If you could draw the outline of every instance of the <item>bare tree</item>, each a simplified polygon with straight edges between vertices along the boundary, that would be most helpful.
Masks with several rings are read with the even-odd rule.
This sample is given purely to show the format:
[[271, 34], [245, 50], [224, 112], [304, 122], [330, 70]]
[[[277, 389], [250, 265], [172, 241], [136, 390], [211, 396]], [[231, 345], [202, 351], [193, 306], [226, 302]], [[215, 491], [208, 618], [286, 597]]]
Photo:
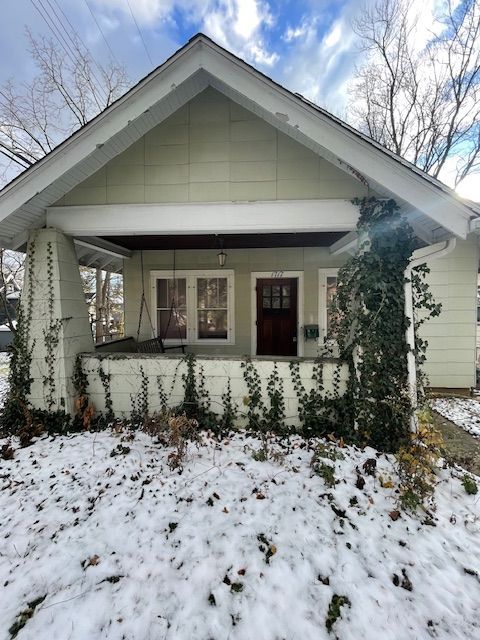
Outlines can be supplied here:
[[[38, 69], [38, 73], [32, 81], [19, 83], [11, 80], [0, 88], [0, 183], [12, 178], [21, 171], [26, 169], [49, 152], [65, 138], [84, 125], [97, 114], [108, 106], [127, 89], [128, 83], [125, 68], [112, 62], [102, 65], [94, 61], [90, 53], [74, 34], [69, 36], [68, 48], [44, 37], [36, 39], [28, 29], [27, 36], [32, 57]], [[97, 297], [97, 310], [99, 314], [106, 311], [110, 275], [98, 270], [94, 277], [100, 281], [100, 298]], [[5, 268], [11, 259], [8, 252], [0, 248], [0, 265], [5, 278], [8, 274]], [[96, 337], [101, 340], [100, 327], [104, 326], [104, 317], [98, 316]]]
[[453, 183], [456, 187], [468, 174], [480, 170], [480, 3], [476, 0], [466, 0], [457, 4], [455, 8], [450, 0], [445, 15], [440, 16], [427, 34], [419, 32], [415, 3], [411, 0], [380, 0], [372, 7], [366, 8], [353, 26], [367, 55], [367, 61], [357, 72], [349, 108], [351, 118], [357, 127], [389, 149], [409, 160], [434, 177], [438, 177], [447, 169], [453, 173]]
[[73, 44], [66, 53], [53, 41], [43, 37], [36, 40], [28, 29], [27, 36], [32, 57], [39, 71], [31, 82], [15, 83], [12, 79], [0, 88], [0, 152], [4, 161], [2, 165], [5, 179], [6, 173], [13, 170], [12, 164], [19, 170], [27, 168], [49, 152], [60, 142], [108, 106], [125, 91], [128, 85], [124, 68], [111, 62], [105, 66], [93, 61], [91, 55], [76, 39], [72, 39]]

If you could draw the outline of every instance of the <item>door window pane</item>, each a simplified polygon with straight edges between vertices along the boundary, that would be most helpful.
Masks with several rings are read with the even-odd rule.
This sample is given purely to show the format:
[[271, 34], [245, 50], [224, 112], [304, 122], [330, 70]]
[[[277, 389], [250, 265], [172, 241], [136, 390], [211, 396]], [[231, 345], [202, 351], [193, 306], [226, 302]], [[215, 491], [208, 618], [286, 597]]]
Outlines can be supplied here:
[[289, 310], [291, 306], [291, 294], [292, 290], [291, 285], [262, 285], [262, 303], [263, 309], [270, 309], [281, 310], [279, 309]]

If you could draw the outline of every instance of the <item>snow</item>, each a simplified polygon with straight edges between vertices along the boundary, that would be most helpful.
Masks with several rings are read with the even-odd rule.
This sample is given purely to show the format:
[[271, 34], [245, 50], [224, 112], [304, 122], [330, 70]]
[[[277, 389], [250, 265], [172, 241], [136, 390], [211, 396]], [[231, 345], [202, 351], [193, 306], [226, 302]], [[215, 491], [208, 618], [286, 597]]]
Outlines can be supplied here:
[[452, 397], [448, 398], [436, 398], [431, 401], [432, 408], [447, 419], [459, 426], [476, 437], [480, 437], [480, 401], [473, 399]]
[[[29, 602], [46, 595], [18, 634], [19, 640], [151, 639], [186, 640], [324, 640], [328, 638], [402, 640], [430, 638], [472, 640], [480, 637], [478, 610], [480, 599], [480, 518], [477, 495], [467, 495], [453, 471], [440, 470], [436, 495], [437, 509], [430, 524], [402, 512], [395, 522], [388, 514], [396, 508], [396, 488], [382, 488], [379, 476], [395, 479], [393, 458], [368, 449], [343, 448], [344, 459], [333, 462], [337, 484], [331, 488], [310, 469], [311, 451], [300, 437], [273, 446], [284, 458], [260, 462], [251, 458], [260, 441], [239, 433], [220, 444], [206, 435], [198, 448], [190, 444], [183, 474], [168, 468], [168, 450], [140, 431], [130, 440], [126, 433], [103, 432], [41, 439], [26, 449], [16, 449], [13, 460], [0, 460], [0, 584], [4, 587], [0, 601], [0, 640], [11, 638], [8, 630]], [[344, 605], [330, 635], [324, 623], [333, 594], [347, 596], [352, 606]], [[377, 458], [377, 476], [363, 474], [362, 465], [368, 458]], [[366, 480], [363, 490], [356, 488], [357, 466]], [[120, 444], [126, 448], [121, 455], [111, 456]], [[257, 536], [266, 537], [268, 548]]]

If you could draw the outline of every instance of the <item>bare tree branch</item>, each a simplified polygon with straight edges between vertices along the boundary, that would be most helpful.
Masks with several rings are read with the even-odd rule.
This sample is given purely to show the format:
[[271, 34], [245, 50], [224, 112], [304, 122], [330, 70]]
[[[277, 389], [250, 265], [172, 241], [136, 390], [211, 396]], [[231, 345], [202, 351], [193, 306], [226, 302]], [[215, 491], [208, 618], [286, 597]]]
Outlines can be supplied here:
[[453, 173], [452, 186], [456, 186], [467, 175], [480, 169], [480, 3], [476, 0], [466, 0], [453, 6], [450, 1], [446, 15], [437, 16], [436, 28], [420, 46], [417, 40], [417, 15], [412, 0], [380, 0], [372, 7], [366, 8], [353, 26], [359, 38], [361, 47], [367, 54], [367, 63], [357, 71], [349, 113], [355, 125], [389, 149], [409, 160], [433, 176], [448, 179], [446, 171]]
[[[65, 41], [65, 48], [44, 37], [37, 39], [27, 29], [27, 37], [32, 57], [38, 68], [38, 75], [29, 83], [15, 83], [11, 80], [0, 88], [0, 175], [5, 181], [30, 166], [49, 152], [64, 139], [108, 106], [128, 88], [125, 68], [110, 62], [103, 66], [94, 61], [83, 43], [79, 42], [75, 33], [69, 37], [69, 42]], [[104, 326], [108, 328], [110, 305], [108, 298], [112, 288], [110, 274], [97, 270], [95, 277], [99, 280], [101, 294], [98, 309], [102, 312], [98, 318], [98, 338], [101, 339]], [[13, 321], [9, 314], [11, 309], [6, 297], [5, 280], [16, 276], [10, 253], [0, 249], [0, 306], [4, 307], [10, 327], [14, 329]], [[90, 286], [85, 282], [86, 290]]]

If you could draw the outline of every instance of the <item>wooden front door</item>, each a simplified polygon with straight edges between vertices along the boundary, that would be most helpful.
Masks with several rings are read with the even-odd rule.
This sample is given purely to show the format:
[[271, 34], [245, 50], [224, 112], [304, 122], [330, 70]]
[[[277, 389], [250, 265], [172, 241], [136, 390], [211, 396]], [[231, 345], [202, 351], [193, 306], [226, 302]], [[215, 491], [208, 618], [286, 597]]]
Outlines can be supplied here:
[[297, 291], [298, 283], [297, 278], [285, 278], [265, 279], [257, 279], [257, 355], [288, 356], [297, 356]]

